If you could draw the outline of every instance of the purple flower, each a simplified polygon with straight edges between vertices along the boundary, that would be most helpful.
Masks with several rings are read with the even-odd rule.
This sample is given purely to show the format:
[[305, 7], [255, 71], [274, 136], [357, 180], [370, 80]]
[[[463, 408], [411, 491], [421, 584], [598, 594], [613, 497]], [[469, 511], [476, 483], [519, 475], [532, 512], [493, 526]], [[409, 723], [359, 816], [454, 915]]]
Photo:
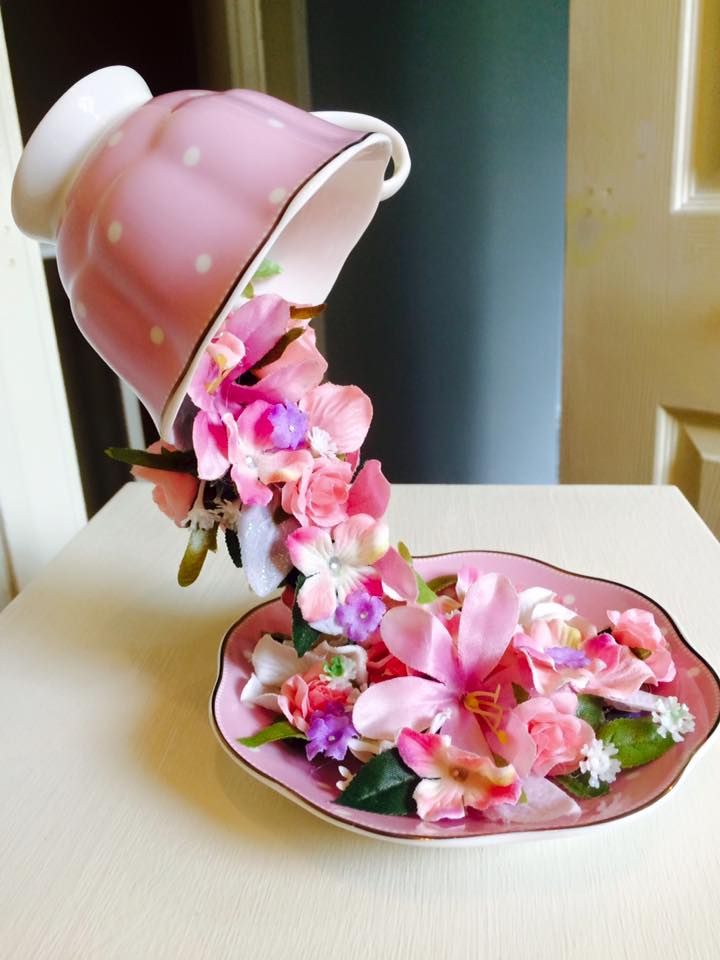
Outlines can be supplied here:
[[366, 590], [360, 588], [349, 594], [345, 602], [337, 607], [335, 615], [336, 621], [343, 630], [344, 635], [354, 643], [363, 643], [378, 627], [386, 609], [382, 600], [369, 594]]
[[271, 441], [276, 449], [283, 449], [296, 450], [305, 440], [308, 428], [308, 418], [295, 403], [280, 403], [272, 406], [267, 415], [272, 426]]
[[547, 648], [545, 652], [552, 658], [556, 666], [565, 667], [572, 669], [577, 669], [585, 667], [589, 665], [590, 661], [583, 651], [568, 647], [559, 646]]
[[309, 761], [321, 753], [337, 761], [343, 760], [346, 754], [349, 741], [358, 734], [352, 724], [350, 713], [345, 712], [341, 704], [333, 703], [324, 708], [313, 712], [310, 716], [307, 732], [308, 742], [306, 748], [306, 754]]

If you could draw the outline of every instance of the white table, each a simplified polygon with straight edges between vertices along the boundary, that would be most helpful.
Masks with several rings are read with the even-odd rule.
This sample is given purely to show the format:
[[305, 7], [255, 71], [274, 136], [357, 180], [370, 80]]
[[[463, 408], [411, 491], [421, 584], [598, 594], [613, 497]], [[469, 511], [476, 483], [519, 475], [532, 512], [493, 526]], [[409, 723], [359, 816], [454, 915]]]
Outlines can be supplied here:
[[[194, 587], [182, 591], [173, 580], [185, 537], [152, 507], [147, 486], [126, 487], [0, 617], [0, 956], [5, 960], [105, 958], [231, 958], [296, 960], [352, 957], [472, 960], [539, 958], [717, 958], [720, 954], [720, 747], [717, 741], [669, 797], [649, 813], [585, 834], [488, 849], [433, 850], [406, 848], [354, 836], [317, 820], [250, 778], [223, 753], [208, 724], [208, 700], [215, 678], [218, 643], [227, 626], [252, 603], [240, 573], [219, 553]], [[567, 487], [395, 487], [391, 518], [392, 532], [418, 554], [479, 546], [533, 554], [566, 568], [628, 582], [654, 597], [671, 612], [692, 644], [716, 665], [720, 662], [720, 547], [678, 492], [671, 488]]]

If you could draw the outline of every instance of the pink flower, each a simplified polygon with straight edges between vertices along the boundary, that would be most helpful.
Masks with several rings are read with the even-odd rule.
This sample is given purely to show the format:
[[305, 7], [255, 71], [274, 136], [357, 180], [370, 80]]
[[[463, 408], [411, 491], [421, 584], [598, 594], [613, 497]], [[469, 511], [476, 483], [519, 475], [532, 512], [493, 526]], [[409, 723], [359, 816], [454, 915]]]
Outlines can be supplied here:
[[308, 438], [314, 453], [327, 456], [337, 453], [351, 454], [359, 450], [367, 434], [372, 418], [372, 404], [366, 394], [356, 386], [339, 386], [329, 382], [313, 388], [300, 402], [300, 408], [307, 414], [309, 422], [309, 431]]
[[[185, 520], [197, 496], [199, 484], [197, 478], [188, 474], [137, 466], [133, 466], [131, 473], [137, 478], [149, 481], [155, 485], [152, 494], [153, 500], [162, 512], [179, 525]], [[154, 453], [159, 453], [163, 447], [172, 452], [175, 448], [159, 440], [150, 445], [147, 452]]]
[[644, 662], [653, 673], [656, 683], [671, 682], [677, 673], [668, 644], [650, 612], [638, 609], [629, 609], [622, 613], [613, 610], [606, 612], [613, 626], [612, 634], [617, 642], [639, 652], [644, 652]]
[[576, 716], [577, 698], [573, 692], [562, 692], [552, 698], [540, 697], [531, 698], [516, 707], [514, 713], [527, 728], [534, 745], [534, 756], [530, 762], [530, 772], [540, 777], [561, 775], [576, 770], [582, 757], [582, 748], [594, 740], [594, 731], [590, 725]]
[[606, 632], [588, 640], [584, 646], [584, 653], [593, 660], [593, 672], [589, 681], [585, 687], [584, 692], [615, 700], [623, 700], [637, 692], [643, 684], [656, 682], [654, 673], [646, 663], [634, 655], [628, 647], [619, 644]]
[[307, 577], [298, 594], [298, 602], [304, 619], [311, 624], [320, 623], [334, 617], [338, 602], [343, 603], [352, 591], [362, 585], [366, 578], [376, 576], [372, 564], [382, 557], [388, 547], [388, 530], [385, 524], [376, 522], [371, 516], [359, 514], [340, 524], [331, 531], [315, 527], [302, 527], [288, 537], [287, 543], [292, 563]]
[[231, 477], [237, 488], [240, 499], [245, 504], [268, 504], [273, 497], [268, 485], [296, 480], [313, 460], [307, 450], [290, 450], [272, 451], [271, 428], [266, 416], [272, 405], [263, 401], [255, 401], [243, 410], [236, 420], [231, 414], [224, 414], [222, 420], [228, 434], [228, 453], [231, 466]]
[[233, 396], [234, 380], [244, 372], [251, 369], [287, 331], [290, 320], [289, 306], [280, 296], [264, 295], [255, 298], [229, 314], [222, 330], [218, 332], [207, 347], [190, 382], [188, 393], [193, 402], [199, 409], [193, 424], [193, 444], [198, 460], [198, 470], [200, 478], [210, 480], [222, 477], [229, 467], [226, 433], [221, 422], [226, 413], [237, 415], [240, 411], [241, 398]]
[[443, 819], [463, 819], [467, 806], [482, 812], [495, 805], [505, 803], [516, 804], [520, 796], [521, 786], [517, 773], [510, 764], [499, 768], [490, 758], [452, 747], [450, 737], [419, 733], [411, 729], [402, 729], [398, 739], [398, 750], [403, 761], [422, 778], [413, 794], [420, 819], [434, 822]]
[[492, 753], [479, 722], [480, 718], [510, 754], [521, 751], [527, 732], [500, 703], [501, 685], [488, 679], [503, 657], [517, 623], [518, 597], [510, 581], [504, 576], [489, 573], [469, 586], [459, 621], [456, 641], [442, 621], [421, 606], [399, 606], [389, 610], [382, 620], [380, 632], [389, 652], [409, 667], [415, 675], [400, 677], [370, 686], [359, 698], [354, 709], [353, 722], [360, 735], [379, 740], [395, 740], [401, 728], [426, 730], [439, 714], [447, 717], [442, 729], [458, 747], [486, 756]]
[[350, 515], [361, 513], [371, 516], [379, 520], [384, 516], [388, 508], [391, 492], [391, 486], [383, 474], [380, 461], [376, 460], [368, 460], [358, 472], [352, 485], [348, 498], [347, 508]]
[[[583, 647], [578, 648], [567, 644], [568, 634], [565, 621], [547, 621], [539, 619], [532, 622], [528, 633], [517, 633], [513, 639], [513, 647], [525, 657], [532, 674], [533, 685], [538, 692], [544, 696], [549, 696], [570, 683], [575, 691], [583, 689], [589, 681], [592, 673], [591, 659]], [[576, 631], [578, 639], [581, 635]]]
[[328, 708], [330, 704], [339, 704], [343, 706], [347, 704], [353, 691], [353, 687], [349, 682], [343, 683], [331, 683], [327, 677], [319, 675], [313, 678], [308, 684], [308, 699], [311, 712]]
[[327, 369], [327, 362], [317, 348], [315, 331], [308, 326], [299, 338], [290, 343], [277, 360], [261, 368], [254, 368], [254, 372], [259, 378], [257, 384], [250, 386], [233, 385], [231, 392], [232, 398], [237, 402], [250, 403], [257, 399], [263, 399], [273, 403], [286, 402], [298, 403], [310, 391], [320, 383]]
[[289, 723], [304, 733], [307, 729], [309, 715], [311, 711], [309, 703], [308, 685], [305, 679], [299, 674], [295, 674], [284, 682], [277, 698], [277, 704]]
[[329, 527], [335, 526], [347, 518], [347, 507], [352, 471], [350, 464], [336, 459], [321, 458], [316, 460], [310, 459], [297, 480], [285, 484], [282, 493], [282, 505], [284, 510], [294, 516], [302, 526]]

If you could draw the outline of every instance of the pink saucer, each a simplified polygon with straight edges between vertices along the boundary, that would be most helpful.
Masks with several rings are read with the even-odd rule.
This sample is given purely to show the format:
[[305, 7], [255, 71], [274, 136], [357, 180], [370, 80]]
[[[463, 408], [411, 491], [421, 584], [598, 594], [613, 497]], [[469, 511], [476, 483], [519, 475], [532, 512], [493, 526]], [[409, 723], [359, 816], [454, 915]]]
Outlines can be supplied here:
[[607, 609], [639, 608], [649, 610], [668, 639], [677, 668], [677, 679], [663, 687], [663, 695], [675, 695], [688, 706], [695, 719], [695, 730], [661, 758], [643, 767], [621, 774], [608, 795], [592, 800], [582, 800], [580, 817], [560, 819], [538, 825], [520, 823], [504, 824], [478, 818], [435, 824], [415, 818], [373, 814], [337, 805], [336, 764], [316, 765], [307, 762], [302, 752], [285, 743], [269, 743], [258, 749], [243, 748], [236, 740], [251, 735], [273, 718], [267, 711], [240, 703], [239, 693], [252, 671], [248, 655], [264, 632], [290, 632], [290, 610], [278, 599], [254, 608], [230, 629], [221, 646], [218, 680], [211, 701], [212, 722], [224, 747], [250, 774], [315, 815], [345, 829], [390, 841], [431, 845], [481, 845], [581, 830], [607, 823], [641, 811], [665, 797], [715, 731], [720, 720], [720, 680], [711, 666], [692, 649], [666, 611], [645, 595], [619, 583], [570, 573], [529, 557], [486, 551], [443, 554], [416, 560], [416, 566], [425, 580], [457, 572], [462, 566], [475, 565], [485, 572], [505, 573], [517, 587], [542, 586], [557, 592], [562, 602], [597, 624], [605, 626]]

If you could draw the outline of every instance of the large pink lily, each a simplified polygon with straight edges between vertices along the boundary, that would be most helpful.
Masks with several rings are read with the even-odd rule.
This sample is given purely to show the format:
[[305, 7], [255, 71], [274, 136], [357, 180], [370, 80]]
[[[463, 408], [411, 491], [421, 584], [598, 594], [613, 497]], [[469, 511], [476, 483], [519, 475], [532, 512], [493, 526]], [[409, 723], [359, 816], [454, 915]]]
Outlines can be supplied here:
[[487, 679], [500, 662], [517, 625], [518, 607], [517, 593], [507, 577], [489, 573], [469, 585], [460, 617], [456, 642], [441, 620], [421, 606], [399, 606], [388, 611], [381, 624], [381, 635], [390, 653], [420, 675], [400, 677], [372, 685], [359, 698], [354, 708], [353, 723], [362, 736], [380, 740], [395, 740], [401, 729], [408, 727], [418, 731], [427, 730], [439, 714], [446, 717], [441, 733], [450, 736], [455, 747], [487, 757], [493, 752], [478, 721], [483, 718], [487, 730], [492, 731], [510, 761], [516, 752], [523, 750], [528, 734], [499, 703], [500, 687]]

